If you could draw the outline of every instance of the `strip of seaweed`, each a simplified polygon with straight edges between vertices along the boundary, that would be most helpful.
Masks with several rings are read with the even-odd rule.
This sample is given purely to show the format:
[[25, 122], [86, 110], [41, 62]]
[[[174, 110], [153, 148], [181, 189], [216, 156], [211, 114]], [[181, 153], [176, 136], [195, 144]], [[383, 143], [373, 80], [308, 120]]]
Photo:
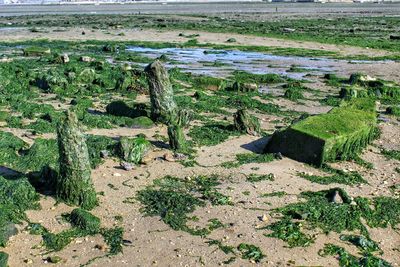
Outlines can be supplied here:
[[345, 171], [333, 168], [326, 164], [324, 164], [320, 169], [332, 175], [326, 176], [312, 175], [305, 173], [299, 173], [298, 175], [303, 178], [315, 183], [324, 184], [338, 183], [341, 184], [352, 185], [364, 183], [368, 183], [367, 182], [357, 171], [351, 171], [345, 172]]

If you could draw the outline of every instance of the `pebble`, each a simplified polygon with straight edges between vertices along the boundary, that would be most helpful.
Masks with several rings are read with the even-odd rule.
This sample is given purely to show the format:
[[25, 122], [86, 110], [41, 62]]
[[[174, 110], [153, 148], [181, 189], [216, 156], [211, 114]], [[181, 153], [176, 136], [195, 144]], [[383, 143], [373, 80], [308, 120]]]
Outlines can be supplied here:
[[121, 162], [120, 166], [125, 170], [128, 171], [130, 171], [134, 169], [134, 165], [128, 162]]
[[114, 173], [113, 176], [118, 177], [120, 177], [123, 176], [119, 173]]
[[33, 260], [31, 259], [26, 259], [25, 258], [24, 263], [28, 264], [32, 264], [33, 262]]

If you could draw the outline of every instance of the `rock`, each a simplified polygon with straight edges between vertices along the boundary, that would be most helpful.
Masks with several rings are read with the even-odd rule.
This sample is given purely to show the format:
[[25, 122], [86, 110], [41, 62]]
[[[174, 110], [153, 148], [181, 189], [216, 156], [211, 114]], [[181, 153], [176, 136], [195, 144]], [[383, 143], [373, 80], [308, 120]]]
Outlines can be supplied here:
[[109, 151], [107, 150], [101, 150], [100, 153], [100, 157], [104, 159], [108, 158], [109, 156]]
[[47, 262], [55, 264], [61, 262], [62, 260], [62, 258], [58, 256], [49, 256], [46, 260]]
[[232, 90], [233, 89], [234, 91], [245, 92], [256, 92], [258, 89], [258, 85], [255, 83], [244, 83], [237, 81], [233, 84]]
[[174, 156], [175, 159], [178, 160], [184, 160], [188, 158], [189, 157], [184, 154], [180, 153], [175, 153]]
[[86, 141], [86, 137], [80, 130], [81, 127], [78, 122], [76, 114], [71, 111], [67, 111], [61, 122], [57, 128], [57, 138], [59, 150], [59, 159], [60, 169], [56, 184], [56, 194], [58, 198], [66, 202], [67, 204], [80, 206], [89, 210], [97, 205], [97, 195], [91, 179], [91, 165]]
[[268, 222], [269, 219], [267, 215], [265, 214], [263, 215], [258, 217], [260, 221], [264, 222]]
[[333, 197], [332, 198], [331, 202], [338, 204], [342, 204], [343, 202], [343, 200], [338, 191], [336, 190], [334, 193]]
[[104, 252], [105, 251], [107, 250], [107, 246], [100, 244], [96, 244], [95, 247], [95, 249], [97, 249]]
[[163, 155], [163, 159], [166, 161], [171, 162], [175, 162], [176, 160], [174, 156], [170, 153], [166, 153]]
[[64, 54], [60, 56], [61, 62], [65, 64], [69, 62], [70, 62], [70, 60], [68, 54]]
[[274, 154], [274, 156], [275, 158], [280, 160], [283, 159], [283, 154], [282, 156], [281, 152], [278, 152]]
[[13, 61], [13, 59], [4, 57], [3, 57], [1, 58], [0, 59], [0, 63], [8, 63]]
[[390, 35], [389, 39], [392, 40], [400, 40], [400, 35]]
[[171, 121], [171, 116], [175, 115], [177, 110], [177, 106], [173, 98], [173, 89], [169, 77], [168, 73], [161, 61], [157, 60], [145, 67], [145, 72], [147, 73], [150, 93], [151, 107], [151, 116], [154, 121], [158, 121], [163, 123], [167, 123]]
[[283, 28], [283, 30], [282, 28], [283, 32], [287, 33], [291, 33], [296, 31], [296, 29], [290, 28]]
[[225, 42], [229, 43], [233, 43], [237, 41], [235, 38], [230, 38]]
[[140, 136], [139, 137], [131, 138], [127, 137], [123, 137], [120, 139], [119, 148], [119, 152], [121, 157], [124, 161], [136, 164], [140, 163], [145, 154], [147, 153], [151, 146], [150, 142], [145, 139], [144, 137]]
[[153, 157], [146, 155], [148, 156], [145, 156], [142, 158], [140, 163], [142, 164], [146, 164], [146, 165], [153, 161], [154, 159]]
[[88, 56], [81, 56], [80, 59], [80, 61], [85, 62], [92, 62], [96, 60]]
[[10, 238], [11, 237], [17, 234], [18, 232], [17, 228], [16, 228], [14, 223], [10, 222], [6, 223], [4, 224], [6, 225], [1, 225], [0, 230], [0, 247], [2, 246], [6, 246], [7, 243]]
[[128, 171], [130, 171], [134, 169], [134, 165], [128, 162], [121, 162], [120, 166], [125, 170]]
[[114, 173], [113, 176], [116, 177], [120, 177], [123, 176], [119, 173]]
[[[31, 259], [24, 259], [24, 263], [28, 264], [32, 264], [33, 262], [33, 260]], [[1, 266], [1, 265], [0, 264], [0, 266]]]
[[250, 115], [246, 109], [239, 109], [234, 115], [234, 123], [235, 127], [238, 131], [247, 133], [248, 134], [256, 136], [260, 133], [260, 123], [258, 119], [259, 118], [253, 117], [255, 116]]

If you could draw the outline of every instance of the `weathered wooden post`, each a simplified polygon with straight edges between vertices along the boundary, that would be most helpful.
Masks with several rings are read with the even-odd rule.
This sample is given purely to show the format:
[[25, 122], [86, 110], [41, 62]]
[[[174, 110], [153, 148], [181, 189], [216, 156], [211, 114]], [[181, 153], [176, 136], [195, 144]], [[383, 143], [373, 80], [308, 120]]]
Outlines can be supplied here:
[[151, 116], [153, 120], [161, 122], [167, 124], [171, 121], [171, 118], [175, 116], [177, 107], [173, 97], [173, 91], [172, 87], [167, 70], [165, 68], [159, 60], [157, 60], [145, 67], [145, 72], [147, 73], [150, 92], [151, 106]]
[[78, 121], [76, 115], [71, 111], [67, 111], [65, 117], [57, 127], [57, 134], [59, 151], [60, 171], [57, 180], [57, 184], [56, 193], [57, 197], [64, 201], [68, 204], [80, 206], [85, 209], [91, 209], [98, 204], [95, 190], [91, 178], [91, 169], [88, 150], [84, 134], [80, 131]]

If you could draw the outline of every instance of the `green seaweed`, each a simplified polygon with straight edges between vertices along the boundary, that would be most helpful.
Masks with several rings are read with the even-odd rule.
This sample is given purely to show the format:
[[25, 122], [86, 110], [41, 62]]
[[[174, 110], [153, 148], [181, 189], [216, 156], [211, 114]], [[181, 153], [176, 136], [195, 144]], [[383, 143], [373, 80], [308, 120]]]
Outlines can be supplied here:
[[352, 185], [364, 183], [368, 183], [367, 182], [357, 171], [345, 171], [337, 169], [331, 167], [324, 163], [320, 169], [332, 175], [326, 176], [312, 175], [305, 173], [299, 173], [299, 176], [310, 181], [314, 183], [325, 184], [337, 183], [341, 184]]
[[209, 229], [201, 228], [194, 229], [186, 225], [189, 219], [188, 214], [193, 212], [198, 207], [205, 206], [207, 200], [213, 205], [231, 205], [230, 198], [218, 192], [216, 188], [219, 184], [217, 176], [204, 177], [206, 176], [200, 176], [196, 177], [192, 180], [183, 180], [175, 177], [167, 176], [161, 179], [155, 180], [153, 185], [146, 188], [138, 192], [137, 199], [142, 203], [143, 207], [141, 210], [145, 215], [152, 216], [160, 216], [163, 222], [170, 226], [173, 230], [182, 230], [194, 235], [205, 235], [209, 233]]

